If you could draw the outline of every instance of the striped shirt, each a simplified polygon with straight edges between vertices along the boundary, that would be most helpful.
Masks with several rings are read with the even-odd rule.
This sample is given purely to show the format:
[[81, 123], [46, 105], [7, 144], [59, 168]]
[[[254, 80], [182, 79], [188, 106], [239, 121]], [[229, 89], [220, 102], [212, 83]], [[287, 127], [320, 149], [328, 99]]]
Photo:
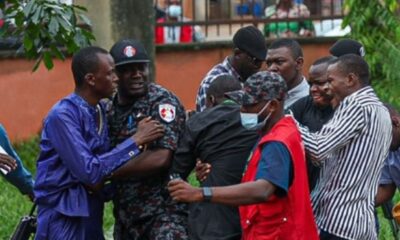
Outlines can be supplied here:
[[229, 57], [226, 57], [224, 61], [221, 63], [215, 66], [210, 70], [202, 81], [199, 88], [196, 99], [196, 111], [199, 112], [204, 111], [206, 108], [206, 92], [212, 82], [213, 81], [214, 81], [216, 77], [220, 75], [227, 74], [231, 75], [235, 77], [239, 80], [241, 80], [241, 77], [233, 67], [229, 61]]
[[344, 99], [336, 110], [332, 119], [318, 132], [310, 133], [307, 128], [300, 127], [306, 149], [314, 159], [318, 159], [318, 163], [321, 164], [320, 180], [312, 194], [313, 207], [317, 225], [321, 229], [336, 236], [348, 239], [377, 239], [375, 228], [374, 209], [374, 200], [377, 190], [381, 168], [388, 153], [391, 140], [391, 121], [388, 111], [379, 100], [371, 87], [365, 87], [348, 96]]

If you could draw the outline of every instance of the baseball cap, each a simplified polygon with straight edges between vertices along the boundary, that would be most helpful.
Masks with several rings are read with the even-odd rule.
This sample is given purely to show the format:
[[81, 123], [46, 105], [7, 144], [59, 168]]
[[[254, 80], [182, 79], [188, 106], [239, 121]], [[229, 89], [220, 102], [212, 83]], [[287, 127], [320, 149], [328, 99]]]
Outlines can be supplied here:
[[329, 49], [330, 53], [334, 56], [339, 57], [346, 54], [355, 54], [360, 56], [363, 57], [365, 56], [365, 50], [363, 46], [360, 42], [350, 39], [340, 39]]
[[265, 71], [261, 71], [254, 74], [249, 77], [244, 84], [243, 89], [240, 91], [231, 92], [224, 94], [228, 97], [235, 100], [243, 105], [250, 105], [255, 104], [263, 100], [280, 99], [284, 99], [287, 91], [287, 87], [286, 83], [282, 77], [278, 74], [271, 72]]
[[115, 63], [116, 66], [131, 63], [145, 63], [150, 62], [150, 60], [146, 51], [144, 47], [139, 41], [132, 39], [125, 39], [117, 42], [113, 45], [110, 51], [110, 53], [114, 59]]
[[265, 39], [263, 35], [259, 29], [253, 26], [247, 26], [239, 29], [235, 34], [233, 38], [233, 44], [239, 49], [244, 51], [259, 60], [265, 60], [267, 52], [266, 43]]

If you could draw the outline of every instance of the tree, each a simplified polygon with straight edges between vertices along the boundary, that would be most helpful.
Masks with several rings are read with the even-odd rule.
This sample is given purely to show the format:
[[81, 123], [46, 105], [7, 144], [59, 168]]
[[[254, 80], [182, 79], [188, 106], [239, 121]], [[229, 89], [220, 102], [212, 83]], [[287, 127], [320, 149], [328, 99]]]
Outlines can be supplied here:
[[90, 27], [90, 22], [85, 16], [86, 9], [80, 6], [62, 4], [55, 0], [7, 0], [0, 3], [0, 6], [4, 13], [6, 21], [0, 32], [0, 36], [17, 36], [22, 43], [21, 48], [23, 48], [25, 56], [29, 59], [36, 59], [33, 69], [34, 72], [43, 60], [47, 69], [53, 69], [53, 58], [65, 60], [65, 53], [70, 54], [74, 53], [82, 47], [90, 45], [91, 40], [95, 40], [93, 34], [88, 30], [78, 25], [78, 21], [81, 21]]
[[397, 68], [400, 64], [400, 21], [398, 13], [399, 3], [395, 0], [345, 0], [345, 11], [348, 13], [344, 19], [343, 27], [350, 25], [351, 29], [351, 37], [359, 41], [363, 44], [366, 51], [366, 59], [370, 67], [372, 83], [378, 94], [382, 99], [400, 107], [400, 100], [397, 96], [400, 91], [400, 72]]
[[155, 17], [155, 13], [153, 5], [153, 1], [133, 0], [114, 0], [110, 1], [111, 7], [112, 29], [114, 41], [117, 41], [124, 38], [132, 38], [140, 40], [144, 45], [148, 53], [151, 60], [150, 65], [150, 79], [154, 80], [155, 71], [154, 62], [155, 50], [154, 39]]

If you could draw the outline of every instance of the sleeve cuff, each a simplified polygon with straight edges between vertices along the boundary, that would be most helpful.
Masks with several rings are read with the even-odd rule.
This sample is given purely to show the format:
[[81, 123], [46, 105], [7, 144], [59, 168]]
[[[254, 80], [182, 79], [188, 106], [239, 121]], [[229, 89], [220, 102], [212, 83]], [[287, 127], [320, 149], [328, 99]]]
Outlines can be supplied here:
[[112, 161], [106, 161], [107, 166], [108, 165], [105, 169], [105, 173], [103, 174], [106, 176], [110, 175], [113, 171], [134, 157], [138, 156], [141, 152], [140, 146], [137, 146], [136, 142], [134, 141], [130, 138], [128, 138], [120, 144], [115, 147], [111, 152], [118, 153]]
[[392, 184], [394, 183], [391, 179], [383, 178], [382, 177], [379, 181], [379, 185], [383, 185]]
[[131, 138], [129, 138], [127, 139], [119, 145], [118, 144], [118, 148], [120, 146], [123, 148], [130, 148], [130, 151], [128, 153], [129, 157], [134, 157], [140, 154], [142, 149], [142, 146], [140, 145], [138, 146], [135, 141]]

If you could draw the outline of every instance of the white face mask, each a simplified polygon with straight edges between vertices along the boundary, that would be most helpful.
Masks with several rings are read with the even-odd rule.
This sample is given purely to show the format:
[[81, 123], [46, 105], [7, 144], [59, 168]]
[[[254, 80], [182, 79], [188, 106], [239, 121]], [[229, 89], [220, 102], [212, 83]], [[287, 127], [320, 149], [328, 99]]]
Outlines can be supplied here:
[[259, 113], [240, 113], [241, 117], [241, 123], [244, 128], [251, 130], [261, 130], [265, 125], [270, 117], [272, 113], [272, 112], [269, 113], [265, 119], [261, 122], [259, 122], [259, 117], [262, 113], [268, 106], [270, 103], [270, 101], [268, 101], [265, 106], [261, 109]]
[[167, 12], [170, 17], [174, 17], [176, 18], [181, 16], [182, 12], [182, 7], [179, 5], [170, 5], [167, 10]]

